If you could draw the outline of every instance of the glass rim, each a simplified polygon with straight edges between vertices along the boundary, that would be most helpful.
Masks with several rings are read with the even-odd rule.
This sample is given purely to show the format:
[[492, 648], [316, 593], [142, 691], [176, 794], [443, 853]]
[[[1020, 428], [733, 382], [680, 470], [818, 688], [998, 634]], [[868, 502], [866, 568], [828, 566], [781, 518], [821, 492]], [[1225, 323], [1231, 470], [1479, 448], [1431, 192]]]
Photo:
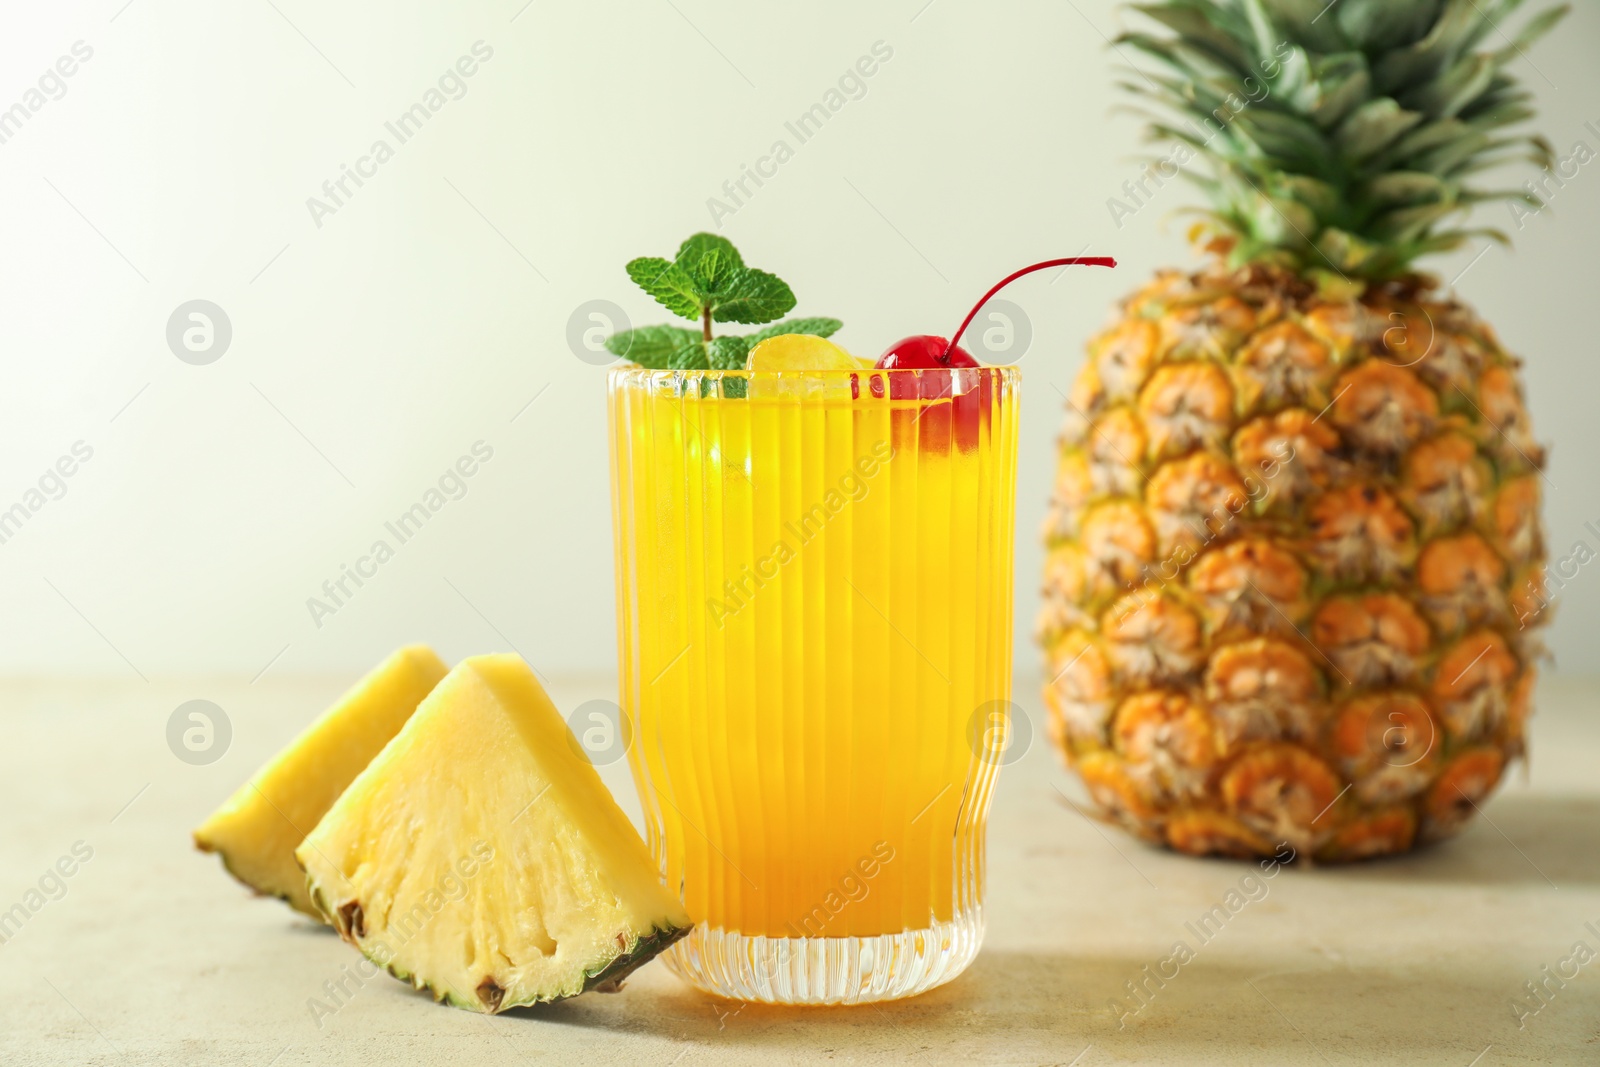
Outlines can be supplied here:
[[993, 374], [999, 377], [1021, 380], [1021, 369], [1015, 364], [987, 364], [973, 367], [907, 368], [804, 369], [777, 371], [754, 371], [746, 369], [657, 369], [631, 364], [611, 366], [607, 371], [608, 379], [629, 379], [654, 381], [743, 379], [779, 380], [784, 379], [845, 380], [852, 376], [916, 376], [934, 372], [968, 374]]

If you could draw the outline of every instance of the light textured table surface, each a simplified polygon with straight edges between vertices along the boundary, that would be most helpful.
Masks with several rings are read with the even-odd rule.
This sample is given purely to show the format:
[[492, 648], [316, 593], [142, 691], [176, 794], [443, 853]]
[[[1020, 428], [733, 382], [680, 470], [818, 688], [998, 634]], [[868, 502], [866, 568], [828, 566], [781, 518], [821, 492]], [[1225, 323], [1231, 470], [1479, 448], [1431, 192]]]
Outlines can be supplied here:
[[[1600, 949], [1600, 686], [1546, 683], [1534, 723], [1531, 781], [1518, 772], [1461, 838], [1411, 858], [1347, 868], [1286, 869], [1204, 945], [1186, 927], [1237, 887], [1247, 867], [1156, 852], [1082, 817], [1063, 798], [1083, 796], [1041, 741], [1003, 772], [990, 826], [989, 934], [977, 963], [954, 983], [907, 1002], [843, 1009], [780, 1009], [719, 1001], [691, 991], [656, 964], [641, 970], [618, 996], [594, 995], [491, 1019], [441, 1006], [382, 974], [358, 988], [337, 1013], [319, 1020], [308, 1004], [356, 958], [349, 946], [273, 901], [253, 899], [189, 843], [189, 830], [343, 687], [334, 680], [272, 680], [223, 679], [154, 680], [150, 683], [10, 682], [0, 688], [0, 794], [7, 812], [0, 840], [0, 911], [22, 901], [63, 855], [93, 853], [0, 949], [0, 1063], [273, 1065], [598, 1063], [680, 1065], [768, 1063], [1245, 1064], [1600, 1064], [1600, 958], [1582, 968], [1519, 1026], [1511, 1003], [1550, 968], [1572, 972], [1574, 943]], [[168, 751], [164, 733], [172, 709], [189, 698], [209, 698], [227, 710], [234, 732], [228, 753], [211, 766], [186, 766]], [[1121, 1016], [1109, 1004], [1183, 938], [1196, 953], [1138, 1014]], [[606, 678], [559, 683], [552, 694], [563, 709], [612, 692]], [[638, 812], [623, 762], [604, 772], [631, 812]], [[1032, 680], [1019, 685], [1019, 700], [1033, 713]]]

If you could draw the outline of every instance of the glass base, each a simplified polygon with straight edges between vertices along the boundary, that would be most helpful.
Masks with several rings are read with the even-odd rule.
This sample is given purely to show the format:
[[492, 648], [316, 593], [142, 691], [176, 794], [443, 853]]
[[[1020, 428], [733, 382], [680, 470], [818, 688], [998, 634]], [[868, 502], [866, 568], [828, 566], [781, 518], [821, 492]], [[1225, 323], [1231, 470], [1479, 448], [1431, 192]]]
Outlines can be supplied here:
[[924, 929], [871, 937], [783, 938], [751, 936], [699, 925], [661, 956], [668, 968], [690, 984], [706, 992], [741, 1001], [793, 1005], [833, 1005], [866, 1003], [909, 997], [945, 983], [959, 975], [977, 955], [984, 932], [984, 918], [980, 908]]

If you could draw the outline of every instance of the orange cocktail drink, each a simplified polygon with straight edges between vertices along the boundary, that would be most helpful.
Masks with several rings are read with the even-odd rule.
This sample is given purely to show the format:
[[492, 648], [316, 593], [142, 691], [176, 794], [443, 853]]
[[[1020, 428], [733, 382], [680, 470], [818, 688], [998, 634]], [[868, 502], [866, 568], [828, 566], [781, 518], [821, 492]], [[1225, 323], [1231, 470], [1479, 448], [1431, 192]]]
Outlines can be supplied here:
[[627, 368], [610, 374], [621, 698], [633, 732], [630, 758], [654, 854], [698, 926], [668, 957], [669, 965], [695, 984], [729, 996], [784, 1002], [835, 1003], [904, 996], [950, 979], [970, 961], [982, 935], [984, 823], [997, 767], [994, 741], [1010, 696], [1013, 541], [1018, 373], [1004, 366], [917, 371], [674, 372]]

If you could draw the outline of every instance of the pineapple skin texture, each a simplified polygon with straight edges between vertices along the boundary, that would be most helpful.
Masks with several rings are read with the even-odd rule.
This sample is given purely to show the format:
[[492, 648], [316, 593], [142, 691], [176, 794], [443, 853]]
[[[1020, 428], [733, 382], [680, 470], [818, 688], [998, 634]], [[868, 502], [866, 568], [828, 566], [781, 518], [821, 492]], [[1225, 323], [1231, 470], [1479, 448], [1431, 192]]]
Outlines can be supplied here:
[[1532, 438], [1517, 368], [1489, 326], [1420, 275], [1335, 292], [1268, 264], [1233, 268], [1216, 261], [1195, 275], [1167, 271], [1124, 303], [1120, 320], [1095, 339], [1068, 401], [1057, 479], [1044, 532], [1048, 551], [1038, 638], [1045, 652], [1050, 736], [1104, 815], [1144, 840], [1196, 855], [1273, 856], [1285, 842], [1306, 860], [1345, 861], [1396, 853], [1457, 833], [1494, 789], [1509, 762], [1523, 755], [1544, 608], [1544, 534], [1539, 513], [1543, 452]]
[[242, 786], [192, 834], [199, 850], [219, 853], [228, 872], [259, 894], [279, 897], [296, 910], [319, 921], [326, 921], [310, 898], [304, 872], [294, 858], [294, 850], [334, 804], [340, 794], [399, 731], [423, 699], [448, 672], [448, 666], [424, 644], [400, 648], [374, 668]]

